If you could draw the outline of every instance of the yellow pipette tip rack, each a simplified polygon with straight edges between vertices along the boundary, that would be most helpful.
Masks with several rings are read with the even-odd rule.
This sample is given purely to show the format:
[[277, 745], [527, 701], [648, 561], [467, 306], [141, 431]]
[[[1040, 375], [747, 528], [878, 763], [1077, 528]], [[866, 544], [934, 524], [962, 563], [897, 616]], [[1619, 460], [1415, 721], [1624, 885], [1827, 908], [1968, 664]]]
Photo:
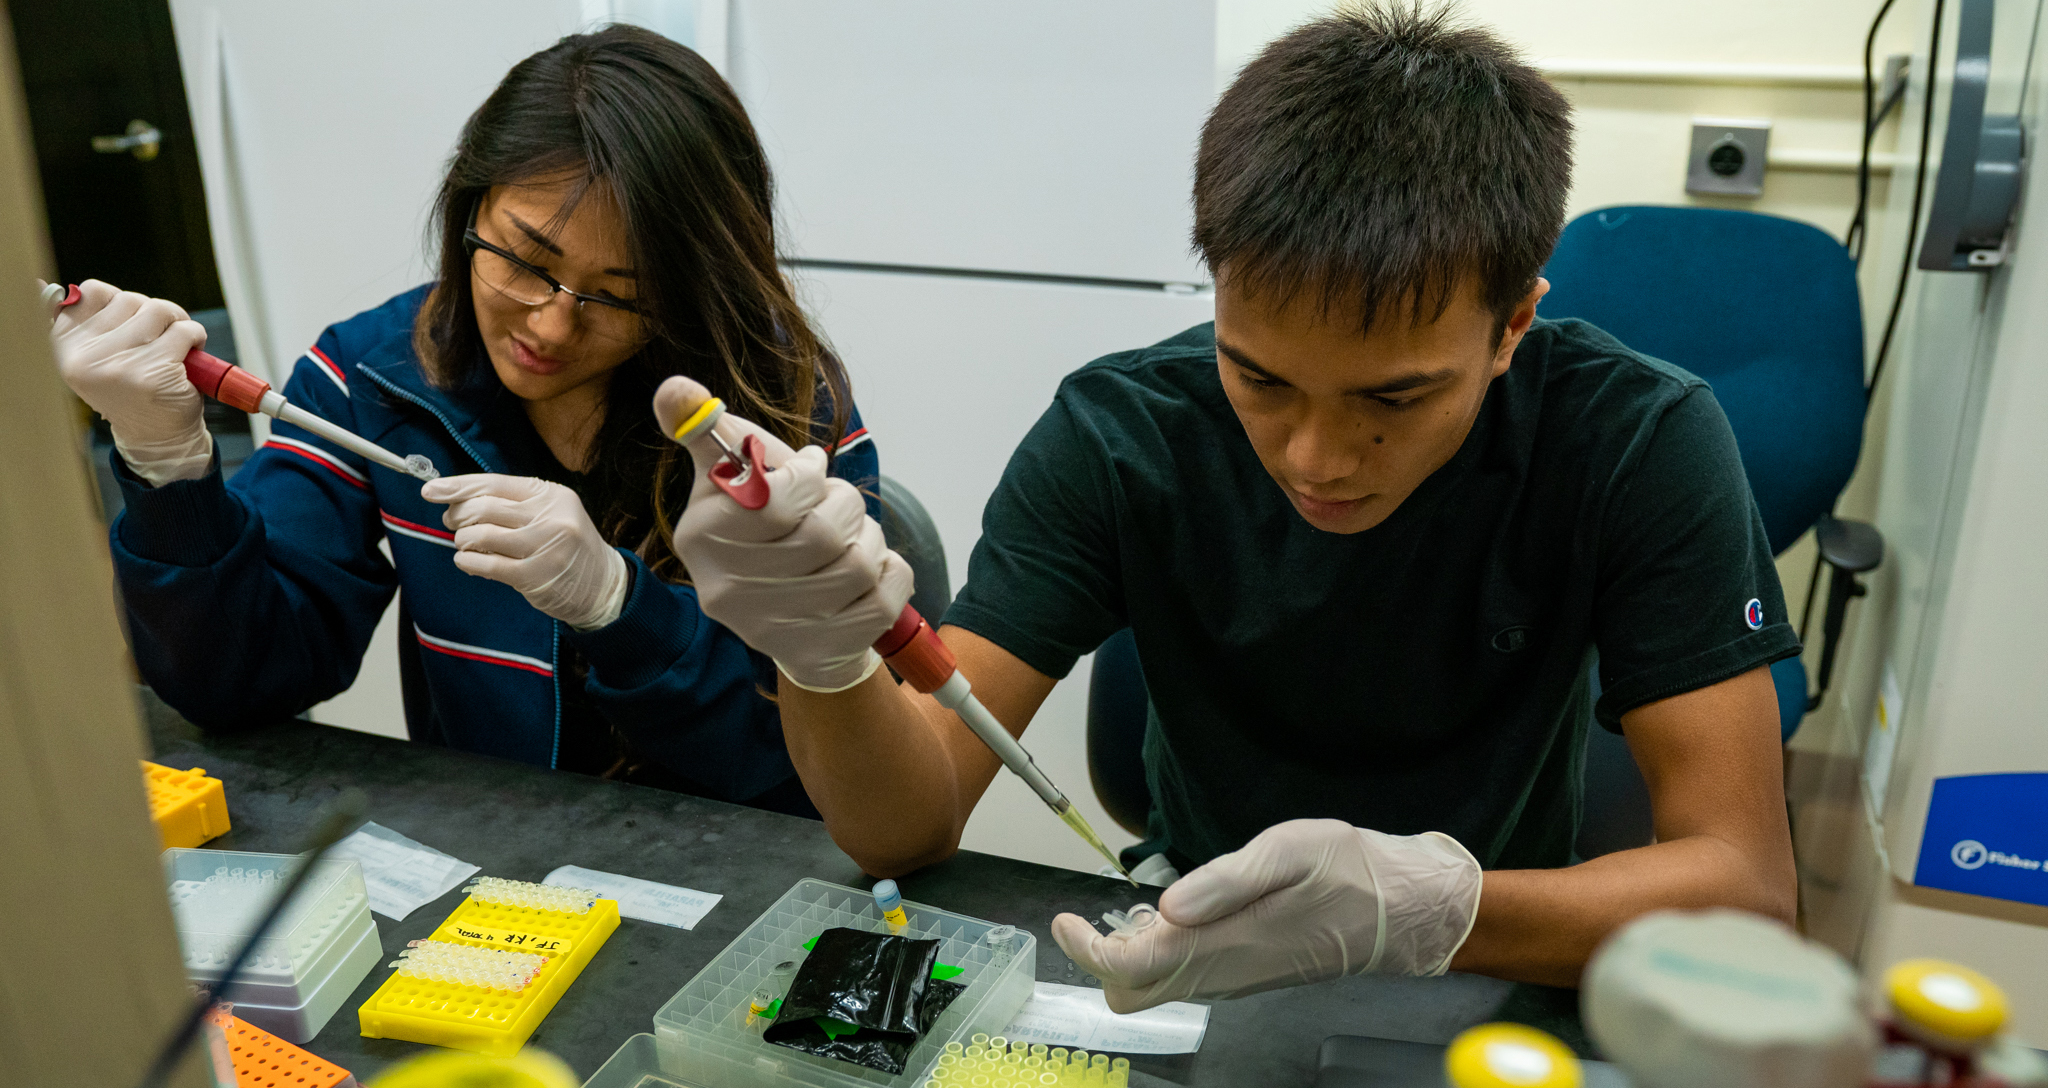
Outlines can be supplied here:
[[1020, 1085], [1034, 1088], [1123, 1088], [1129, 1083], [1130, 1065], [1128, 1059], [1031, 1043], [977, 1034], [969, 1044], [949, 1042], [920, 1088], [982, 1088], [989, 1085]]
[[578, 912], [559, 888], [485, 877], [427, 940], [495, 950], [539, 954], [547, 961], [518, 991], [418, 977], [402, 966], [358, 1010], [363, 1037], [402, 1039], [506, 1058], [517, 1053], [620, 922], [617, 901], [591, 896], [587, 908]]
[[1454, 1039], [1445, 1052], [1445, 1071], [1449, 1083], [1457, 1088], [1580, 1088], [1583, 1074], [1577, 1058], [1560, 1040], [1535, 1028], [1509, 1023], [1490, 1023], [1468, 1029]]
[[142, 760], [140, 765], [152, 815], [165, 848], [194, 848], [228, 831], [230, 824], [223, 783], [206, 775], [204, 769], [196, 768], [184, 771]]
[[1894, 1022], [1901, 1030], [1943, 1050], [1968, 1053], [1991, 1041], [2006, 1023], [2008, 1003], [2001, 988], [1985, 976], [1966, 967], [1935, 959], [1909, 959], [1893, 966], [1884, 974], [1882, 990], [1894, 1013]]

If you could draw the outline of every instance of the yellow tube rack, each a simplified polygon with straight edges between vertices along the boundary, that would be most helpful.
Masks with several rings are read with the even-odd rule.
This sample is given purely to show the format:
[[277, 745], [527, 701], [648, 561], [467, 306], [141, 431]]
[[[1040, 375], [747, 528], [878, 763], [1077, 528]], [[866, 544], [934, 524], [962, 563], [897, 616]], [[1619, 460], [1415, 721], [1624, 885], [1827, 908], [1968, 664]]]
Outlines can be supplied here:
[[401, 1039], [502, 1057], [515, 1055], [620, 922], [615, 900], [596, 898], [586, 913], [539, 909], [477, 899], [478, 892], [465, 899], [427, 939], [542, 954], [548, 961], [528, 984], [516, 994], [479, 986], [430, 981], [394, 972], [358, 1010], [363, 1037]]
[[220, 780], [209, 777], [199, 768], [181, 771], [147, 761], [139, 761], [152, 815], [165, 848], [193, 848], [226, 832], [230, 825], [223, 784]]

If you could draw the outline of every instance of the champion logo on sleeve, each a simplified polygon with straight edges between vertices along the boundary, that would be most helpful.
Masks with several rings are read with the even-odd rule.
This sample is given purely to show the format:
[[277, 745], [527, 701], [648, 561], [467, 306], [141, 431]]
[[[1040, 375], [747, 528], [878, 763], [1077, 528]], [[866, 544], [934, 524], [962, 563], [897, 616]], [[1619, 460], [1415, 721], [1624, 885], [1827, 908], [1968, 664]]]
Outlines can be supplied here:
[[1764, 615], [1763, 608], [1759, 599], [1753, 598], [1746, 604], [1744, 616], [1746, 623], [1751, 630], [1758, 630], [1764, 625]]

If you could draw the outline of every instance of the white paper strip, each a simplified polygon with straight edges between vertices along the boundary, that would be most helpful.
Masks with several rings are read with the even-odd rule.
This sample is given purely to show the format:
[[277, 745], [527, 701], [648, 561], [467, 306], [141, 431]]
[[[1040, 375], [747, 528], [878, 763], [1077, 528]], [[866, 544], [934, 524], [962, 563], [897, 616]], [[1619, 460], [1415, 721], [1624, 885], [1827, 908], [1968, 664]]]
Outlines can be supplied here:
[[603, 897], [616, 899], [622, 916], [690, 930], [722, 899], [722, 894], [708, 893], [627, 876], [565, 865], [549, 873], [542, 883], [558, 886], [590, 889]]
[[1121, 1015], [1110, 1012], [1101, 989], [1038, 981], [1030, 998], [1002, 1033], [1009, 1038], [1102, 1052], [1133, 1054], [1195, 1053], [1201, 1045], [1210, 1011], [1207, 1006], [1181, 1002], [1169, 1003], [1136, 1013]]
[[353, 859], [361, 863], [371, 910], [400, 921], [423, 904], [435, 900], [479, 871], [478, 867], [427, 846], [371, 821], [330, 848], [326, 857]]

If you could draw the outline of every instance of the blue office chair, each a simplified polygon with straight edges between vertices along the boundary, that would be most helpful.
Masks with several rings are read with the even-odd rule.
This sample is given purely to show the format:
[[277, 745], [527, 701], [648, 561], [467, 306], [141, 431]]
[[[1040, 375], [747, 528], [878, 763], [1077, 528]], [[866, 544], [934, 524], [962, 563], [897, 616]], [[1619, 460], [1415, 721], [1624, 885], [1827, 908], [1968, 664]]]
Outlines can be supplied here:
[[887, 476], [881, 476], [877, 491], [882, 511], [881, 524], [887, 545], [904, 558], [913, 571], [914, 589], [910, 602], [935, 630], [951, 601], [949, 577], [943, 544], [932, 518], [917, 498], [899, 482]]
[[[1783, 739], [1789, 739], [1806, 712], [1818, 706], [1830, 681], [1848, 601], [1865, 593], [1856, 576], [1881, 562], [1883, 542], [1873, 526], [1832, 517], [1830, 511], [1854, 470], [1860, 448], [1865, 401], [1861, 314], [1853, 263], [1833, 237], [1800, 222], [1747, 212], [1699, 208], [1619, 207], [1586, 213], [1568, 225], [1545, 272], [1553, 287], [1538, 309], [1545, 318], [1582, 317], [1638, 350], [1681, 366], [1708, 381], [1731, 423], [1773, 552], [1780, 552], [1812, 528], [1831, 572], [1817, 689], [1809, 694], [1804, 666], [1795, 658], [1774, 664]], [[1140, 833], [1150, 802], [1139, 758], [1145, 721], [1144, 683], [1128, 630], [1098, 650], [1091, 679], [1088, 733], [1091, 776], [1105, 807], [1120, 823]], [[1595, 725], [1588, 731], [1585, 818], [1576, 846], [1582, 858], [1650, 842], [1648, 793], [1623, 739]]]
[[1835, 238], [1797, 221], [1742, 211], [1668, 207], [1618, 207], [1585, 213], [1568, 225], [1545, 272], [1553, 287], [1538, 311], [1547, 318], [1584, 318], [1639, 351], [1679, 365], [1707, 381], [1730, 421], [1773, 553], [1780, 553], [1810, 529], [1816, 530], [1822, 558], [1832, 570], [1817, 691], [1809, 695], [1803, 665], [1791, 658], [1772, 667], [1780, 695], [1781, 735], [1788, 740], [1807, 711], [1817, 707], [1830, 681], [1848, 600], [1865, 593], [1856, 576], [1882, 561], [1882, 538], [1870, 525], [1834, 518], [1830, 512], [1858, 462], [1865, 407], [1862, 321], [1853, 262]]
[[1111, 635], [1096, 651], [1091, 669], [1088, 697], [1086, 743], [1091, 785], [1108, 815], [1127, 831], [1145, 838], [1151, 799], [1141, 753], [1149, 709], [1149, 697], [1132, 631], [1126, 627]]

